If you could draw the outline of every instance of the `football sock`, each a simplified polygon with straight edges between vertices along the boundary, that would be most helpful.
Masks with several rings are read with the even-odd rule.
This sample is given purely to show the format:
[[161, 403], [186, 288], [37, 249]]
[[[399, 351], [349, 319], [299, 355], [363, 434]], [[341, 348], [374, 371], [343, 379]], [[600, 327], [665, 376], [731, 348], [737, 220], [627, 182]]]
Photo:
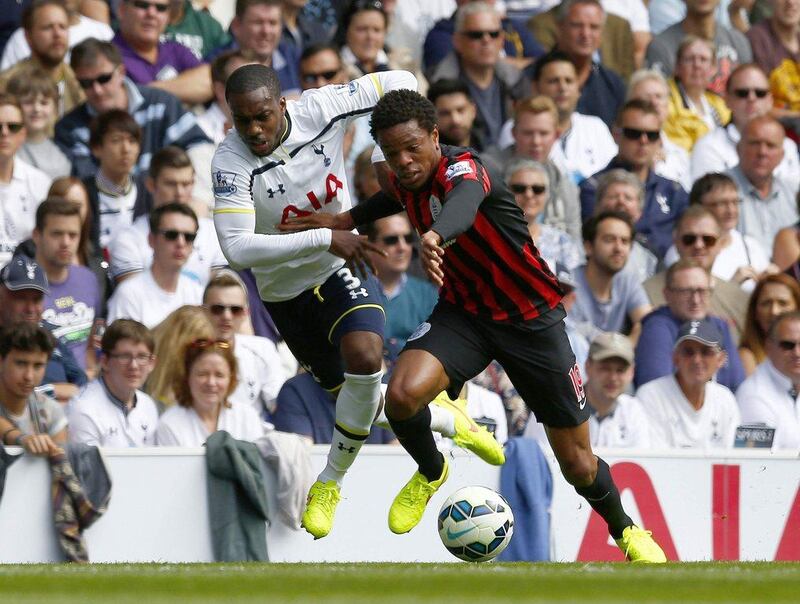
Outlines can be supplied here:
[[322, 482], [336, 481], [340, 486], [345, 474], [355, 459], [362, 445], [367, 438], [380, 402], [380, 383], [382, 372], [368, 375], [360, 375], [345, 373], [345, 381], [337, 397], [336, 406], [336, 420], [326, 466], [317, 479]]
[[632, 520], [625, 512], [622, 506], [619, 492], [613, 481], [609, 467], [603, 459], [597, 457], [598, 468], [594, 482], [590, 485], [585, 487], [575, 487], [576, 492], [587, 500], [593, 509], [607, 522], [611, 536], [616, 539], [620, 538], [625, 528], [634, 524]]
[[389, 417], [391, 427], [401, 444], [419, 466], [419, 472], [425, 476], [428, 481], [438, 480], [441, 476], [444, 468], [444, 458], [437, 448], [431, 430], [431, 409], [426, 405], [416, 415], [404, 420], [395, 420]]

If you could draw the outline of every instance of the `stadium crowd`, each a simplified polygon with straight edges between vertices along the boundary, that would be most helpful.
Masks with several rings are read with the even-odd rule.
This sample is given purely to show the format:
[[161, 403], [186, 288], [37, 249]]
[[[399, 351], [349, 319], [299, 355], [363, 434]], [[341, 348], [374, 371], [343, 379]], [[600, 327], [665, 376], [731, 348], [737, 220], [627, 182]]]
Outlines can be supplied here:
[[[233, 271], [221, 251], [212, 220], [214, 186], [210, 158], [232, 125], [224, 82], [241, 65], [259, 63], [275, 68], [287, 99], [324, 85], [343, 85], [362, 74], [393, 69], [411, 70], [436, 110], [442, 143], [475, 148], [493, 176], [504, 179], [526, 219], [531, 237], [563, 288], [568, 333], [585, 382], [593, 447], [729, 448], [735, 445], [800, 449], [800, 156], [800, 0], [353, 0], [9, 0], [0, 20], [0, 439], [34, 454], [50, 455], [66, 442], [120, 447], [201, 445], [218, 429], [244, 440], [256, 440], [268, 430], [297, 433], [316, 443], [331, 442], [335, 400], [296, 363], [260, 300], [251, 271]], [[411, 223], [402, 213], [361, 229], [387, 255], [376, 259], [386, 310], [385, 360], [388, 371], [407, 338], [430, 314], [438, 294], [419, 266]], [[471, 416], [493, 430], [499, 441], [524, 434], [547, 440], [499, 364], [493, 363], [461, 392]], [[370, 161], [373, 144], [366, 115], [352, 125], [346, 141], [347, 177], [355, 198], [365, 201], [382, 187]], [[767, 443], [749, 441], [737, 427], [759, 425], [775, 430]], [[446, 400], [433, 420], [445, 437], [453, 431]], [[391, 431], [375, 426], [368, 442], [397, 443]]]

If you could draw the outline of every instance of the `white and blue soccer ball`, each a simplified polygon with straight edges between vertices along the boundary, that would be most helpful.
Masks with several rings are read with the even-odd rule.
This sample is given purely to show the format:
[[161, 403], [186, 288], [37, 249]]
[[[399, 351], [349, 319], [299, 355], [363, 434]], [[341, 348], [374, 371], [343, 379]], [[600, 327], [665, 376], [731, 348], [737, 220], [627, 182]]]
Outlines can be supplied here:
[[508, 545], [513, 535], [514, 520], [513, 513], [508, 503], [502, 496], [491, 489], [480, 486], [469, 486], [457, 490], [444, 502], [438, 517], [438, 532], [445, 547], [456, 557], [466, 561], [482, 562], [491, 560], [500, 554]]

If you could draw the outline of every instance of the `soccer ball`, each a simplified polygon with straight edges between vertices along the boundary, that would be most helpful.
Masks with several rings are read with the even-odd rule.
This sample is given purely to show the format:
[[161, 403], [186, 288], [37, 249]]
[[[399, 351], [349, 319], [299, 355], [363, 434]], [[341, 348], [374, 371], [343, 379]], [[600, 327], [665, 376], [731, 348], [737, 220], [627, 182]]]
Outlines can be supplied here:
[[513, 513], [508, 503], [502, 496], [491, 489], [480, 486], [471, 486], [462, 488], [455, 492], [444, 502], [438, 517], [438, 532], [445, 547], [456, 557], [466, 561], [480, 562], [492, 560], [505, 549], [512, 538], [514, 522]]

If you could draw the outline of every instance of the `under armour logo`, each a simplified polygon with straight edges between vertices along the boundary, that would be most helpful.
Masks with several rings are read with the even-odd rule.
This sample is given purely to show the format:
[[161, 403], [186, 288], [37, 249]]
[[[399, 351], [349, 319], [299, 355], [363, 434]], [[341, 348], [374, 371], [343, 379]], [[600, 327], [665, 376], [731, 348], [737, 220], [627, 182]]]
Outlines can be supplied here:
[[350, 447], [345, 447], [343, 443], [341, 442], [342, 441], [338, 442], [338, 449], [342, 451], [345, 451], [351, 454], [355, 453], [355, 448], [354, 446]]
[[318, 145], [311, 145], [316, 155], [322, 155], [324, 159], [324, 164], [327, 168], [333, 161], [325, 154], [324, 149], [324, 145], [316, 146]]
[[276, 193], [284, 194], [285, 192], [284, 186], [281, 182], [280, 184], [279, 182], [277, 191], [273, 190], [272, 188], [268, 189], [269, 198], [273, 198]]
[[116, 427], [111, 427], [110, 429], [109, 427], [108, 434], [109, 436], [113, 436], [117, 434], [118, 430]]

